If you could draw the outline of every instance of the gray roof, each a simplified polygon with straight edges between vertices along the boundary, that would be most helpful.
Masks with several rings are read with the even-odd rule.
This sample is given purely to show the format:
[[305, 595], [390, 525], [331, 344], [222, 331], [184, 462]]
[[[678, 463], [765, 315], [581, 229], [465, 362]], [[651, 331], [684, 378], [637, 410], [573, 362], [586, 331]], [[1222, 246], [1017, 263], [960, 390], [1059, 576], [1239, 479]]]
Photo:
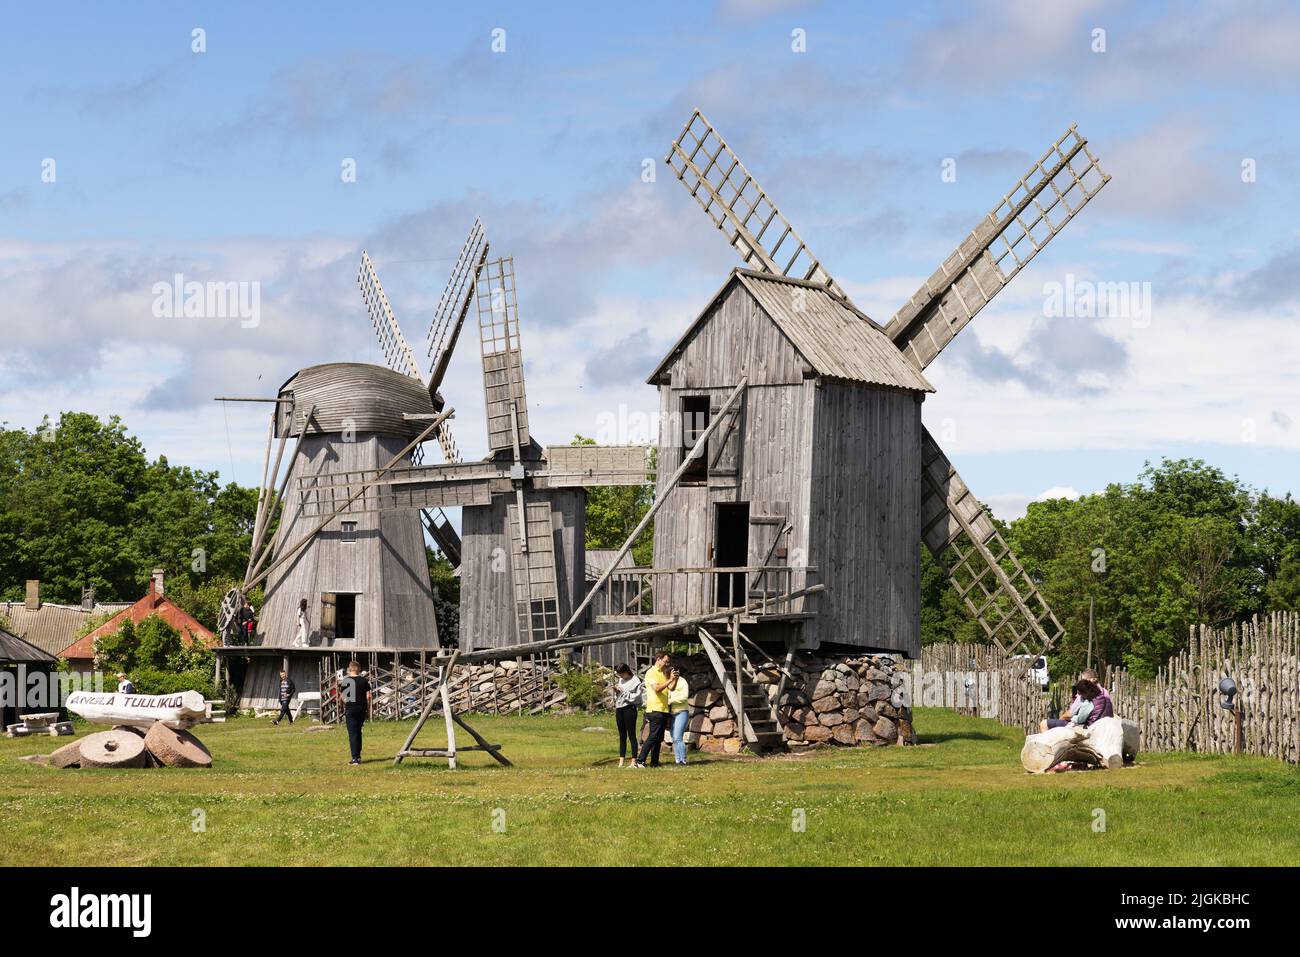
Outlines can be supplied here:
[[20, 664], [51, 663], [56, 660], [55, 656], [40, 649], [0, 628], [0, 664], [7, 664], [11, 663]]
[[80, 607], [42, 602], [37, 610], [28, 610], [22, 601], [0, 603], [0, 612], [9, 622], [8, 631], [49, 655], [56, 655], [75, 642], [77, 633], [92, 615], [100, 615], [109, 612], [115, 613], [129, 607], [133, 603], [97, 603], [91, 612]]
[[922, 374], [893, 343], [879, 326], [862, 313], [818, 284], [745, 269], [736, 269], [678, 343], [650, 377], [649, 382], [654, 383], [707, 317], [714, 304], [729, 290], [733, 282], [741, 283], [818, 375], [867, 384], [925, 392], [935, 391]]
[[[293, 375], [280, 389], [280, 397], [291, 391], [295, 401], [293, 418], [289, 431], [294, 437], [301, 433], [308, 408], [315, 406], [314, 427], [322, 432], [335, 433], [350, 429], [356, 432], [372, 432], [414, 438], [429, 425], [427, 420], [404, 420], [403, 413], [430, 415], [434, 412], [432, 402], [425, 386], [419, 381], [384, 367], [363, 363], [329, 363], [304, 368]], [[277, 420], [277, 437], [283, 421]]]

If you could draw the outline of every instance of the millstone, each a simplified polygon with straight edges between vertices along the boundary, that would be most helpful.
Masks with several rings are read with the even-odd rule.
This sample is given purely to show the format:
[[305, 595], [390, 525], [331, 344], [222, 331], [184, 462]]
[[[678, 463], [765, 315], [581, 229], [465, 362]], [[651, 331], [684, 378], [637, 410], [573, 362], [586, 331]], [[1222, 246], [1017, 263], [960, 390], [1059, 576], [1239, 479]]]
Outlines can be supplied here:
[[169, 728], [160, 722], [151, 726], [145, 736], [144, 743], [150, 753], [163, 765], [169, 767], [210, 767], [212, 762], [211, 754], [198, 738], [188, 731]]
[[111, 730], [90, 735], [80, 741], [80, 762], [82, 767], [121, 768], [136, 768], [145, 766], [145, 744], [143, 739], [129, 732]]
[[82, 742], [78, 740], [56, 749], [49, 757], [50, 766], [56, 768], [69, 768], [80, 767], [81, 759], [80, 747]]

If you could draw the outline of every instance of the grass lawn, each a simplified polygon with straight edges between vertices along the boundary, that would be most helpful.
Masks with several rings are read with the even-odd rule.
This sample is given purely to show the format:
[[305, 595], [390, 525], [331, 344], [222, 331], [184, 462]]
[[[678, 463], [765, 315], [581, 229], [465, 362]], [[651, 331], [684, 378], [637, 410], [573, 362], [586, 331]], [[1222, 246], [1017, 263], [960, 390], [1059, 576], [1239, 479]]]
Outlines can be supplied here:
[[[463, 754], [457, 772], [435, 759], [410, 760], [395, 769], [390, 760], [412, 725], [377, 722], [366, 726], [366, 764], [348, 767], [345, 729], [314, 732], [245, 717], [198, 730], [216, 758], [210, 770], [57, 770], [16, 760], [70, 740], [0, 738], [0, 864], [13, 865], [106, 864], [256, 864], [547, 865], [556, 864], [1041, 865], [1064, 864], [1221, 865], [1294, 864], [1300, 857], [1300, 770], [1270, 759], [1178, 754], [1143, 756], [1138, 768], [1036, 777], [1024, 774], [1017, 759], [1022, 735], [990, 720], [963, 718], [943, 710], [919, 709], [916, 722], [923, 743], [918, 748], [838, 749], [766, 759], [693, 755], [687, 768], [618, 770], [613, 716], [478, 717], [471, 722], [517, 764], [503, 769], [482, 754]], [[678, 845], [672, 862], [657, 861], [643, 829], [654, 826]], [[430, 723], [420, 742], [433, 747], [442, 733]], [[1105, 813], [1105, 833], [1094, 832], [1094, 808]], [[192, 829], [196, 809], [206, 816], [206, 831]], [[807, 821], [803, 832], [792, 826], [801, 810]]]

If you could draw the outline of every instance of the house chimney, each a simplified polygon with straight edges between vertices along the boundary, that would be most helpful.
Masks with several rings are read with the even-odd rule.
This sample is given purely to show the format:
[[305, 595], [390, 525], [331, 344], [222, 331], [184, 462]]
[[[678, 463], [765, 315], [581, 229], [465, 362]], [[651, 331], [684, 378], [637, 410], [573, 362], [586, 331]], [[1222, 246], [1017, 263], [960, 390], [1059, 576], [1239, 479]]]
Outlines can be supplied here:
[[35, 611], [39, 610], [41, 606], [40, 593], [40, 580], [26, 580], [26, 589], [25, 608], [30, 611]]
[[158, 604], [161, 599], [165, 594], [165, 571], [161, 568], [156, 568], [152, 571], [151, 578], [151, 593], [154, 598], [154, 605]]
[[91, 586], [82, 588], [83, 593], [81, 604], [81, 608], [86, 611], [93, 611], [95, 606], [95, 588], [92, 584]]

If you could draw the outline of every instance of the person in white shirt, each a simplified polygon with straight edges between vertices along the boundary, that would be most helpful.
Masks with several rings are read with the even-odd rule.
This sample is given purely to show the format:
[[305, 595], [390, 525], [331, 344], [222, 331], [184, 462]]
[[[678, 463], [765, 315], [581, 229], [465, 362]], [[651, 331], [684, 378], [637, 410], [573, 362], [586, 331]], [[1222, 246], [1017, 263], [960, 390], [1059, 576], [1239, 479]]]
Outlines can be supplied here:
[[638, 709], [644, 693], [644, 686], [641, 678], [635, 674], [627, 664], [623, 663], [616, 667], [615, 698], [615, 713], [619, 736], [619, 768], [624, 767], [630, 747], [632, 761], [635, 761], [638, 743], [636, 731]]
[[307, 617], [308, 602], [306, 598], [302, 598], [300, 603], [296, 618], [296, 633], [292, 644], [296, 647], [305, 647], [307, 644], [307, 630], [308, 626]]
[[119, 673], [117, 676], [119, 680], [117, 691], [122, 694], [134, 694], [135, 690], [133, 684], [125, 673]]

